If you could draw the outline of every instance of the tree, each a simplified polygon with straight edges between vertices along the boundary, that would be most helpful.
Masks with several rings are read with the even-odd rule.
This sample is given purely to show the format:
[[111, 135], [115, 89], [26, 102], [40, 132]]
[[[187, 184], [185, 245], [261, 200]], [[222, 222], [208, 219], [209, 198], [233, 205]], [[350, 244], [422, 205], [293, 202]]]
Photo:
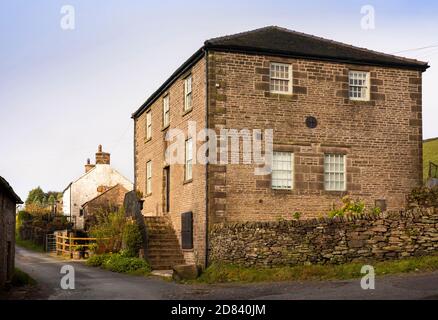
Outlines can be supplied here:
[[32, 189], [29, 193], [27, 198], [25, 202], [26, 205], [37, 203], [43, 203], [45, 195], [45, 194], [42, 189], [38, 186], [37, 188]]
[[52, 205], [55, 204], [56, 200], [55, 196], [52, 194], [48, 197], [48, 204]]

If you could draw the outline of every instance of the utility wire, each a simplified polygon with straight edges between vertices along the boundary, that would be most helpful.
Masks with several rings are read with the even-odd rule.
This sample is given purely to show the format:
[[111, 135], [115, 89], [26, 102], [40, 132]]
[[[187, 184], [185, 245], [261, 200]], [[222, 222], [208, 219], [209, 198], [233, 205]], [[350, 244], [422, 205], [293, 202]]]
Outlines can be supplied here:
[[435, 45], [430, 45], [428, 46], [415, 48], [403, 50], [401, 51], [391, 53], [393, 54], [397, 54], [407, 52], [413, 51], [417, 51], [431, 48], [435, 48], [438, 47], [438, 44], [433, 44]]

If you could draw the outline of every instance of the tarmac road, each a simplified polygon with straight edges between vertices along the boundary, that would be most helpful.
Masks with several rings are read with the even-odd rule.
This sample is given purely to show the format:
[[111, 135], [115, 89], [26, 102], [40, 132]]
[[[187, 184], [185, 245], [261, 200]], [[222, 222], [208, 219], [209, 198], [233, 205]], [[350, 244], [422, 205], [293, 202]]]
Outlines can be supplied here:
[[[438, 299], [438, 272], [409, 274], [394, 276], [377, 277], [374, 290], [361, 290], [359, 279], [344, 281], [279, 282], [275, 283], [243, 284], [191, 285], [179, 284], [156, 277], [145, 277], [120, 274], [84, 265], [84, 263], [62, 260], [43, 253], [39, 253], [18, 247], [16, 247], [16, 266], [27, 273], [38, 282], [38, 289], [36, 294], [30, 297], [36, 299], [74, 300], [115, 299], [140, 299], [144, 300], [173, 299], [233, 299], [278, 300], [337, 299]], [[73, 266], [75, 271], [75, 290], [63, 290], [60, 285], [61, 278], [65, 275], [60, 273], [62, 266], [67, 264]]]

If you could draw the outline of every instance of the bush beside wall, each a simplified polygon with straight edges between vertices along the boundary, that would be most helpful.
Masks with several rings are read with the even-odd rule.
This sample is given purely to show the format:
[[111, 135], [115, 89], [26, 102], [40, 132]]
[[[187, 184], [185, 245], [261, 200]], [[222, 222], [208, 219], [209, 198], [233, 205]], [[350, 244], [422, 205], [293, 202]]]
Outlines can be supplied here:
[[382, 260], [398, 259], [403, 257], [428, 255], [438, 252], [438, 208], [415, 208], [404, 212], [395, 212], [376, 215], [366, 215], [294, 221], [260, 222], [218, 224], [213, 226], [210, 233], [210, 264], [215, 262], [235, 264], [245, 266], [289, 266], [311, 264], [336, 264], [359, 261]]

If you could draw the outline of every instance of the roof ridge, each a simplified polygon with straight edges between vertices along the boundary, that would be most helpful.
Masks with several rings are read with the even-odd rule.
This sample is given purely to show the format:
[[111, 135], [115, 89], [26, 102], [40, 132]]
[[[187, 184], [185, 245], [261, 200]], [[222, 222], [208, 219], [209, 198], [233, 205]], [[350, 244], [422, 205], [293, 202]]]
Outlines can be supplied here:
[[257, 29], [249, 30], [233, 34], [226, 35], [212, 38], [208, 39], [203, 43], [206, 44], [211, 41], [223, 40], [228, 39], [232, 39], [240, 36], [249, 34], [260, 31], [266, 29], [273, 28], [277, 27], [272, 25], [271, 26], [267, 26], [258, 28]]
[[401, 56], [386, 53], [377, 51], [362, 47], [360, 47], [334, 40], [325, 38], [311, 34], [306, 33], [274, 25], [270, 25], [252, 30], [242, 32], [234, 34], [213, 38], [205, 41], [205, 44], [212, 41], [217, 41], [237, 38], [237, 37], [257, 32], [268, 29], [276, 29], [280, 31], [287, 32], [292, 34], [301, 36], [328, 43], [345, 47], [352, 49], [359, 50], [363, 52], [372, 53], [378, 55], [413, 63], [419, 63], [427, 65], [427, 62]]
[[283, 27], [273, 26], [274, 27], [280, 30], [303, 36], [309, 37], [314, 39], [331, 43], [347, 47], [354, 49], [357, 49], [362, 51], [369, 52], [379, 55], [382, 55], [393, 58], [400, 59], [411, 62], [428, 64], [426, 62], [415, 59], [386, 53], [366, 48], [353, 45], [338, 41], [330, 39], [325, 38], [311, 34], [309, 34], [289, 29]]

